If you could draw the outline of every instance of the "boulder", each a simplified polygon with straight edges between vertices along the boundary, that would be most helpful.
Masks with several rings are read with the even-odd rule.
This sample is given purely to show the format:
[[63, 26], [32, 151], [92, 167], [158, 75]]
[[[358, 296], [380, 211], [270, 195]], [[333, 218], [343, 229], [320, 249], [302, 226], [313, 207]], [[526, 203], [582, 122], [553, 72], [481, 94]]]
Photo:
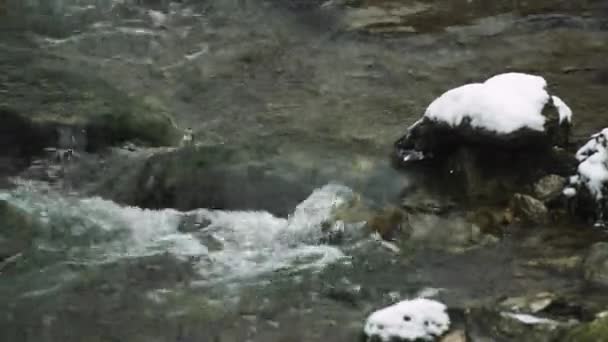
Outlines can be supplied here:
[[572, 112], [562, 100], [555, 96], [551, 96], [546, 90], [547, 82], [539, 76], [517, 73], [508, 73], [494, 76], [483, 83], [468, 84], [451, 90], [443, 94], [429, 105], [423, 117], [411, 126], [405, 135], [395, 143], [397, 157], [403, 162], [413, 161], [451, 153], [457, 146], [469, 144], [493, 148], [502, 148], [510, 150], [524, 148], [536, 150], [566, 143]]
[[538, 200], [531, 196], [517, 193], [513, 196], [512, 205], [513, 211], [516, 217], [527, 223], [538, 224], [543, 224], [547, 223], [549, 219], [548, 210], [542, 201]]
[[555, 147], [567, 144], [572, 112], [562, 100], [549, 94], [546, 89], [547, 83], [542, 77], [518, 73], [508, 73], [495, 76], [482, 83], [469, 84], [450, 90], [439, 97], [428, 106], [423, 116], [408, 128], [406, 133], [394, 143], [394, 163], [400, 167], [409, 169], [426, 165], [440, 175], [441, 182], [446, 191], [465, 199], [504, 202], [505, 197], [529, 187], [542, 174], [562, 172], [564, 162]]
[[599, 242], [593, 245], [592, 245], [583, 263], [584, 275], [585, 280], [592, 284], [597, 286], [608, 287], [608, 243], [604, 242]]

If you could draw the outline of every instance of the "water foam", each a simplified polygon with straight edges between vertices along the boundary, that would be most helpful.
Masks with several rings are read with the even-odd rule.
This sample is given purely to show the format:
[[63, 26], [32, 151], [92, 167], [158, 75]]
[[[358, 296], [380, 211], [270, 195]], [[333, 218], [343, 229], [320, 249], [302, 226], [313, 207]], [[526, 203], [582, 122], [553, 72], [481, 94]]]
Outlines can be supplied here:
[[[250, 211], [227, 211], [200, 209], [189, 212], [181, 212], [171, 209], [151, 210], [119, 205], [113, 202], [96, 197], [83, 199], [77, 197], [63, 196], [32, 182], [22, 184], [16, 189], [0, 195], [5, 200], [39, 218], [45, 227], [62, 227], [62, 233], [71, 237], [93, 232], [106, 237], [84, 242], [87, 252], [79, 256], [86, 262], [112, 262], [125, 258], [140, 257], [166, 253], [194, 264], [205, 282], [223, 281], [246, 278], [282, 269], [296, 270], [320, 268], [345, 256], [336, 246], [325, 245], [320, 242], [335, 209], [353, 196], [349, 188], [337, 185], [328, 185], [316, 190], [296, 208], [292, 215], [286, 219], [274, 216], [266, 212]], [[180, 224], [190, 219], [206, 223], [198, 228], [184, 232], [180, 231]]]

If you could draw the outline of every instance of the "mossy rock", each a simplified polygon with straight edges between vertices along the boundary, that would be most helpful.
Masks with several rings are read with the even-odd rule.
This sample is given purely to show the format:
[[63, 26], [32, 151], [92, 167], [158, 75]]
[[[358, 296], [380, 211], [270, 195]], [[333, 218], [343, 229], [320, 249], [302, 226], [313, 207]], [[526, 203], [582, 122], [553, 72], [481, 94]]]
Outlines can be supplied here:
[[592, 322], [580, 325], [574, 328], [566, 334], [566, 336], [560, 341], [569, 342], [595, 342], [608, 341], [608, 317], [602, 317], [604, 318], [599, 318]]
[[56, 58], [42, 54], [35, 58], [10, 51], [0, 50], [0, 54], [7, 53], [1, 60], [11, 65], [0, 77], [0, 86], [4, 85], [12, 90], [0, 99], [0, 105], [18, 115], [31, 126], [47, 128], [45, 143], [54, 143], [57, 127], [72, 127], [86, 130], [87, 139], [86, 146], [87, 150], [96, 150], [106, 146], [118, 144], [127, 140], [137, 140], [152, 146], [170, 145], [177, 142], [180, 134], [173, 123], [169, 112], [158, 99], [133, 97], [121, 91], [105, 80], [89, 72], [81, 72], [77, 69], [67, 70]]
[[284, 176], [290, 172], [270, 163], [264, 156], [267, 153], [247, 147], [238, 148], [224, 145], [191, 147], [160, 152], [144, 160], [140, 160], [113, 171], [104, 177], [98, 190], [101, 195], [121, 203], [147, 208], [174, 208], [180, 210], [190, 210], [198, 208], [205, 208], [229, 210], [265, 210], [280, 216], [286, 216], [316, 188], [315, 184], [309, 184], [299, 179], [294, 180]]

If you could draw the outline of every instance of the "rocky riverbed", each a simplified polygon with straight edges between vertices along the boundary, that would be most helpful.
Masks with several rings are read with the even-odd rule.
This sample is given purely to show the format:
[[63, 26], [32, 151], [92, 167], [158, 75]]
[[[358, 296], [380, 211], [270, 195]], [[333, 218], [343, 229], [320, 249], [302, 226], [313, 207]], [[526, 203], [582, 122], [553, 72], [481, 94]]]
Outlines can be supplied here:
[[[396, 1], [100, 0], [28, 1], [8, 0], [0, 12], [0, 279], [0, 340], [15, 341], [359, 341], [367, 315], [396, 301], [421, 296], [445, 302], [453, 325], [443, 341], [606, 341], [608, 234], [570, 212], [560, 195], [568, 174], [574, 174], [573, 155], [590, 135], [608, 126], [608, 65], [608, 1], [495, 1], [490, 4], [474, 1]], [[393, 143], [422, 115], [427, 105], [446, 90], [511, 70], [541, 75], [574, 112], [569, 140], [541, 173], [527, 168], [536, 158], [471, 157], [467, 150], [457, 151], [440, 166], [424, 163], [409, 168], [392, 164]], [[472, 172], [481, 162], [490, 172]], [[181, 140], [191, 127], [194, 140]]]

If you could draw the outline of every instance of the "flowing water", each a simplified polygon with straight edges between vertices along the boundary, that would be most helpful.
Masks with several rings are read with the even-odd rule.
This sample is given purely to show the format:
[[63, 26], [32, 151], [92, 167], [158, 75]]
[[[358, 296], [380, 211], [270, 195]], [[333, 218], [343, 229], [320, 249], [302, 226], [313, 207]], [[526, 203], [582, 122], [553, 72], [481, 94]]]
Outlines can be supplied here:
[[[375, 209], [394, 204], [417, 183], [420, 175], [395, 171], [387, 163], [391, 145], [434, 97], [446, 89], [508, 69], [541, 72], [575, 110], [575, 136], [584, 136], [608, 123], [608, 117], [596, 114], [607, 111], [605, 54], [608, 50], [607, 2], [538, 1], [533, 4], [498, 0], [494, 7], [473, 1], [456, 1], [450, 6], [427, 1], [361, 1], [357, 6], [387, 6], [402, 15], [386, 17], [358, 32], [365, 13], [339, 5], [340, 1], [262, 1], [234, 0], [200, 1], [130, 0], [8, 0], [0, 3], [0, 65], [0, 98], [3, 103], [44, 119], [50, 117], [72, 123], [92, 109], [85, 106], [65, 107], [74, 97], [87, 99], [108, 85], [174, 117], [176, 128], [193, 127], [199, 144], [242, 146], [274, 152], [273, 171], [286, 173], [296, 185], [311, 185], [306, 198], [289, 199], [300, 203], [282, 217], [265, 210], [197, 208], [189, 210], [139, 208], [98, 196], [94, 190], [106, 171], [100, 162], [79, 179], [56, 183], [17, 177], [4, 179], [5, 165], [0, 168], [0, 200], [23, 214], [31, 236], [10, 262], [0, 265], [0, 341], [356, 341], [368, 313], [382, 305], [423, 293], [433, 294], [455, 308], [494, 303], [503, 297], [547, 291], [578, 298], [586, 296], [598, 307], [608, 302], [600, 292], [586, 289], [577, 270], [558, 271], [543, 261], [581, 255], [590, 243], [607, 237], [572, 224], [530, 230], [518, 228], [500, 235], [501, 241], [452, 254], [447, 246], [388, 244], [369, 232], [361, 220], [342, 220], [336, 212], [365, 196]], [[310, 182], [300, 175], [309, 171], [323, 182]], [[104, 105], [116, 99], [110, 95], [102, 101]]]

